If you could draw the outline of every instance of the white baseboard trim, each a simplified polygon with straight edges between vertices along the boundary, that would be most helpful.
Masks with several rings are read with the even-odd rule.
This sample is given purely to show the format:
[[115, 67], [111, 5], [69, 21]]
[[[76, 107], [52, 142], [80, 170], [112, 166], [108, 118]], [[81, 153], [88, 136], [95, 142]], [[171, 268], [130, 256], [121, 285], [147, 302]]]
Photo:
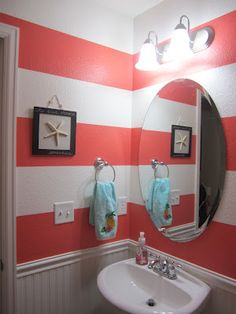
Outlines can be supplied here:
[[[123, 240], [105, 244], [95, 247], [76, 251], [58, 255], [29, 262], [17, 265], [17, 278], [19, 278], [31, 275], [37, 273], [60, 267], [78, 262], [85, 259], [126, 251], [130, 252], [130, 256], [134, 256], [137, 243], [138, 242], [128, 239]], [[157, 255], [169, 257], [175, 261], [176, 263], [181, 264], [184, 270], [192, 274], [205, 282], [210, 286], [225, 290], [236, 295], [236, 280], [233, 279], [186, 261], [175, 257], [164, 252], [148, 247], [149, 252]]]

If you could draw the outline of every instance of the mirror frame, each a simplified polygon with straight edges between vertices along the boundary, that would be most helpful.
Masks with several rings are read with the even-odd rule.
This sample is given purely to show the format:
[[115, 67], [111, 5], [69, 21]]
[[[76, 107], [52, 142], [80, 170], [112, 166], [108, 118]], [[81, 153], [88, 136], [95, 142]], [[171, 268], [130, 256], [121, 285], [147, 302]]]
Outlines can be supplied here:
[[[172, 84], [177, 82], [183, 84], [192, 84], [196, 90], [197, 124], [196, 128], [198, 131], [198, 140], [196, 140], [196, 170], [197, 174], [195, 180], [195, 193], [194, 220], [192, 225], [185, 224], [178, 226], [165, 228], [165, 226], [156, 226], [159, 231], [169, 239], [179, 242], [188, 242], [200, 236], [205, 230], [212, 219], [219, 205], [222, 196], [225, 176], [225, 167], [226, 155], [225, 140], [223, 128], [220, 115], [214, 102], [205, 89], [198, 83], [189, 79], [177, 79], [170, 82], [163, 86], [154, 98], [149, 107], [145, 117], [140, 138], [139, 159], [139, 172], [140, 184], [143, 197], [146, 204], [147, 199], [145, 195], [144, 189], [142, 186], [143, 174], [141, 174], [140, 156], [142, 152], [142, 134], [145, 127], [145, 123], [150, 115], [151, 106], [159, 104], [158, 98], [165, 88], [169, 87]], [[202, 160], [203, 148], [201, 147], [202, 137], [201, 125], [202, 121], [202, 106], [203, 101], [207, 102], [214, 118], [217, 123], [215, 128], [218, 133], [217, 138], [218, 144], [218, 148], [220, 148], [219, 157], [221, 167], [218, 176], [219, 176], [218, 180], [220, 184], [219, 192], [215, 201], [205, 220], [199, 226], [199, 201], [202, 195], [200, 190], [201, 174], [200, 165], [203, 161]], [[157, 156], [150, 156], [150, 161], [158, 160]], [[162, 160], [159, 162], [165, 164]], [[152, 168], [153, 164], [151, 164]]]

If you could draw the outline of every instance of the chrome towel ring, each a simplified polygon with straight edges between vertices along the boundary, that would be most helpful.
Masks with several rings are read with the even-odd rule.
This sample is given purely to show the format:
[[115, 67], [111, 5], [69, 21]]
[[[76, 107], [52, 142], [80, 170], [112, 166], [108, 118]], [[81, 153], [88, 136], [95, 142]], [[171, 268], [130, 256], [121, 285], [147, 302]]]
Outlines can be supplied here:
[[103, 169], [104, 166], [110, 166], [112, 168], [113, 172], [113, 179], [112, 181], [114, 182], [116, 177], [116, 173], [114, 167], [106, 161], [103, 159], [99, 157], [97, 158], [96, 159], [94, 163], [95, 171], [95, 179], [96, 183], [97, 181], [98, 172]]
[[161, 161], [159, 161], [156, 159], [152, 159], [151, 161], [151, 165], [154, 170], [154, 178], [157, 178], [157, 172], [158, 166], [165, 166], [167, 171], [167, 176], [165, 177], [169, 177], [169, 169], [168, 165]]

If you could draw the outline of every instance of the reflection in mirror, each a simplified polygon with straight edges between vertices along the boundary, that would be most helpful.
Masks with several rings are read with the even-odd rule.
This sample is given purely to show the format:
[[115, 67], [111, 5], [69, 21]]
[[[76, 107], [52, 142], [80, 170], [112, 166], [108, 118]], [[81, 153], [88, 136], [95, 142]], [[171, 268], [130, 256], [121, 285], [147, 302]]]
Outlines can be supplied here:
[[179, 79], [171, 82], [162, 88], [152, 101], [145, 118], [141, 134], [139, 157], [139, 171], [142, 194], [151, 219], [156, 226], [166, 237], [179, 242], [189, 241], [201, 235], [214, 216], [222, 196], [225, 172], [225, 146], [223, 129], [218, 111], [213, 101], [204, 88], [194, 81], [186, 79]]

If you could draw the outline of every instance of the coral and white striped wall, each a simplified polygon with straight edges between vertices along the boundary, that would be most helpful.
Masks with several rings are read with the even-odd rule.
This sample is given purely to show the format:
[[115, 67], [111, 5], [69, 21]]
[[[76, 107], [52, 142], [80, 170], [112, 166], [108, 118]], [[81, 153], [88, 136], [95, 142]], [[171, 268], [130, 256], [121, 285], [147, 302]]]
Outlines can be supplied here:
[[[88, 209], [94, 185], [94, 170], [93, 163], [97, 157], [102, 157], [115, 166], [116, 174], [116, 188], [117, 196], [129, 195], [130, 162], [131, 148], [132, 81], [132, 55], [127, 52], [132, 44], [131, 30], [132, 26], [131, 19], [124, 18], [113, 13], [113, 17], [110, 22], [100, 16], [90, 23], [89, 28], [79, 37], [57, 30], [33, 23], [27, 20], [18, 18], [8, 14], [15, 10], [21, 15], [29, 13], [30, 9], [22, 12], [22, 7], [12, 2], [10, 7], [6, 6], [6, 12], [0, 15], [1, 22], [17, 26], [20, 30], [18, 84], [17, 131], [17, 159], [16, 163], [17, 185], [17, 262], [20, 263], [85, 248], [97, 246], [101, 244], [95, 237], [94, 228], [88, 224]], [[32, 156], [31, 150], [32, 136], [32, 114], [34, 106], [46, 106], [49, 99], [55, 93], [65, 109], [77, 111], [76, 153], [73, 157]], [[53, 214], [53, 202], [73, 200], [75, 207], [75, 222], [70, 224], [55, 226]], [[119, 228], [116, 240], [128, 238], [129, 234], [129, 215], [119, 217]], [[79, 1], [74, 5], [78, 8], [81, 19], [85, 11], [90, 12], [92, 3]], [[106, 45], [98, 44], [96, 36], [91, 35], [92, 22], [97, 31], [102, 31], [103, 40]], [[106, 179], [112, 178], [112, 173], [105, 169], [102, 173]], [[104, 10], [103, 17], [111, 18], [112, 12]], [[71, 22], [56, 25], [62, 27], [72, 27]], [[56, 14], [50, 17], [57, 22], [58, 10]], [[96, 15], [102, 10], [99, 6]], [[122, 26], [117, 24], [122, 22]]]
[[[137, 54], [132, 52], [133, 35], [133, 21], [98, 5], [93, 1], [60, 2], [60, 6], [53, 2], [41, 1], [29, 6], [26, 0], [16, 1], [3, 1], [0, 22], [17, 26], [20, 30], [17, 124], [17, 261], [21, 263], [88, 247], [98, 246], [100, 242], [95, 239], [94, 230], [88, 223], [88, 206], [94, 180], [93, 162], [99, 155], [114, 165], [117, 173], [116, 187], [118, 196], [129, 195], [129, 212], [127, 216], [120, 216], [117, 240], [128, 238], [136, 239], [140, 229], [146, 231], [148, 244], [161, 250], [232, 278], [236, 278], [235, 267], [236, 198], [233, 190], [236, 180], [236, 157], [235, 148], [236, 114], [235, 104], [236, 94], [236, 80], [235, 75], [236, 47], [233, 43], [236, 20], [235, 5], [231, 0], [226, 5], [217, 0], [217, 5], [209, 8], [207, 1], [201, 0], [201, 10], [197, 0], [181, 0], [181, 6], [175, 9], [170, 0], [165, 1], [156, 8], [136, 18], [134, 22], [134, 47], [140, 47], [149, 29], [165, 29], [167, 33], [162, 33], [160, 39], [167, 38], [171, 23], [176, 25], [184, 7], [189, 17], [193, 14], [194, 27], [203, 24], [213, 26], [217, 35], [211, 47], [185, 63], [177, 70], [173, 70], [171, 64], [163, 65], [158, 73], [147, 74], [133, 69], [133, 63], [137, 58]], [[194, 79], [207, 90], [215, 102], [222, 117], [227, 143], [227, 172], [224, 196], [214, 222], [200, 239], [186, 244], [176, 244], [162, 237], [155, 229], [146, 214], [141, 196], [138, 178], [138, 149], [141, 126], [150, 102], [165, 83], [179, 77]], [[39, 157], [31, 155], [31, 140], [32, 110], [33, 106], [46, 106], [48, 100], [54, 93], [58, 96], [65, 109], [77, 111], [77, 132], [76, 155], [72, 157]], [[53, 202], [67, 200], [75, 200], [75, 223], [55, 227], [53, 221]], [[225, 260], [230, 261], [225, 268]], [[163, 25], [155, 26], [162, 21]], [[197, 5], [198, 13], [194, 12]]]

